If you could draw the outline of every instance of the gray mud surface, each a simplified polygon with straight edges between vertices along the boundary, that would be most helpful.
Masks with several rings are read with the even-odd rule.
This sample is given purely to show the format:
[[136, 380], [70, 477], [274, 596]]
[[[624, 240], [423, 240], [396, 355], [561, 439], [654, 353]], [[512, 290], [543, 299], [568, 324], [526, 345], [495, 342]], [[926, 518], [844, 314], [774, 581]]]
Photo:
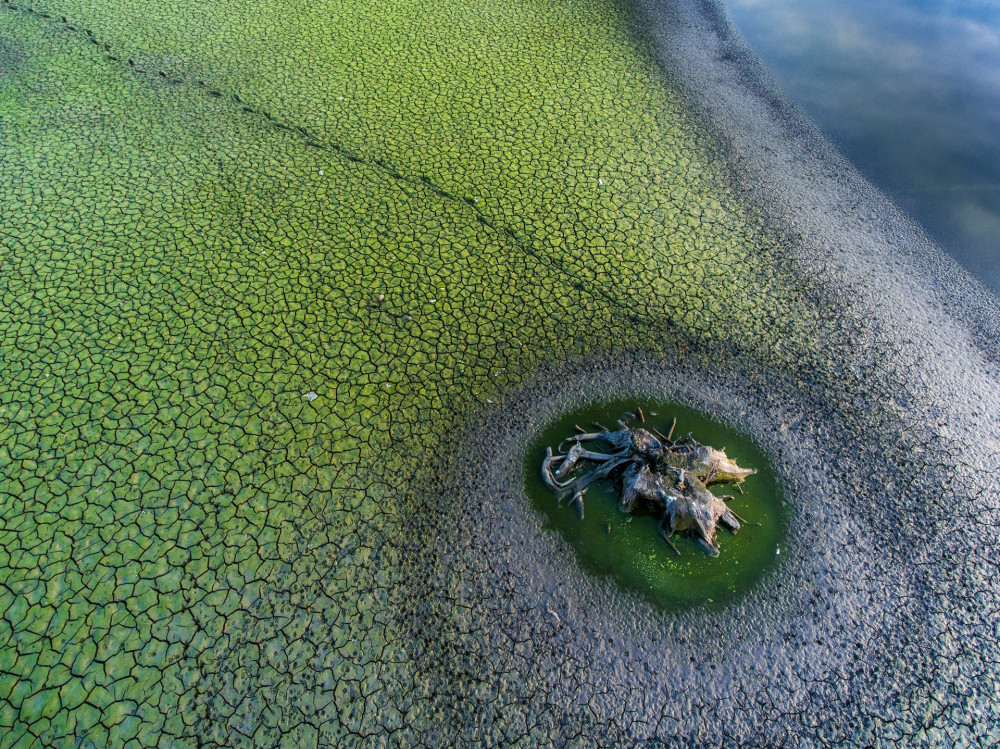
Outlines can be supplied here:
[[[997, 301], [853, 170], [772, 84], [718, 6], [713, 2], [645, 0], [644, 5], [663, 65], [729, 152], [739, 186], [785, 240], [783, 261], [818, 310], [818, 320], [806, 324], [808, 343], [795, 354], [751, 342], [739, 352], [704, 342], [682, 342], [660, 358], [624, 353], [544, 369], [454, 436], [448, 477], [426, 494], [425, 535], [434, 541], [417, 556], [431, 568], [408, 612], [427, 672], [428, 697], [440, 705], [436, 739], [489, 744], [544, 741], [575, 746], [992, 746], [1000, 741], [1000, 653], [996, 633], [1000, 586], [996, 534], [1000, 518], [1000, 392], [997, 367], [1000, 333]], [[604, 580], [587, 579], [555, 532], [542, 530], [522, 490], [522, 451], [548, 419], [590, 401], [633, 395], [670, 399], [693, 405], [746, 431], [771, 453], [793, 509], [787, 558], [759, 587], [729, 609], [663, 614]]]

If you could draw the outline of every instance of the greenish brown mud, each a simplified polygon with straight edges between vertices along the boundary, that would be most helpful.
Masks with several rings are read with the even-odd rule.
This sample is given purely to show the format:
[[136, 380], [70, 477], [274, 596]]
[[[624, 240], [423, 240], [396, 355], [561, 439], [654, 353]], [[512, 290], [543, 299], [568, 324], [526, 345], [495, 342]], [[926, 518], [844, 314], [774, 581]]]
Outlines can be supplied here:
[[420, 595], [413, 553], [428, 541], [409, 537], [413, 497], [434, 480], [442, 438], [545, 362], [623, 349], [657, 352], [694, 339], [740, 347], [795, 340], [817, 314], [786, 281], [756, 217], [735, 196], [713, 148], [653, 65], [621, 3], [210, 3], [67, 2], [0, 3], [0, 272], [0, 743], [4, 746], [363, 743], [420, 733], [434, 725], [418, 648], [395, 614], [400, 597]]

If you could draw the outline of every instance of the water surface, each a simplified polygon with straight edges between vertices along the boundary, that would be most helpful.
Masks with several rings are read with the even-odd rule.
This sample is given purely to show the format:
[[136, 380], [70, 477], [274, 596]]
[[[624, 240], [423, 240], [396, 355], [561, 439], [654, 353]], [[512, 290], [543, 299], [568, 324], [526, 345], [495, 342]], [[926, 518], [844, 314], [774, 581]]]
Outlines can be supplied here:
[[737, 26], [789, 96], [796, 100], [868, 178], [884, 190], [956, 259], [995, 292], [1000, 292], [1000, 3], [996, 0], [965, 0], [937, 2], [919, 0], [730, 0], [729, 4]]

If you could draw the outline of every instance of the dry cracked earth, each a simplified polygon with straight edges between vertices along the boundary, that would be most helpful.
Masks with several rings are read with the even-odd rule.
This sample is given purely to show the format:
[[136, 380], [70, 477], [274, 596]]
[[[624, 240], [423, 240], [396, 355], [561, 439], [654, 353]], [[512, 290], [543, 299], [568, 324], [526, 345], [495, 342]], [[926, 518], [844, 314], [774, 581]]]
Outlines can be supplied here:
[[[990, 746], [1000, 741], [1000, 647], [997, 643], [1000, 407], [997, 303], [857, 176], [773, 89], [713, 3], [527, 3], [183, 2], [1, 1], [0, 21], [0, 746]], [[546, 422], [583, 403], [629, 395], [687, 402], [745, 431], [770, 453], [792, 509], [784, 561], [730, 607], [667, 612], [578, 569], [571, 549], [543, 525], [523, 493], [522, 452]]]

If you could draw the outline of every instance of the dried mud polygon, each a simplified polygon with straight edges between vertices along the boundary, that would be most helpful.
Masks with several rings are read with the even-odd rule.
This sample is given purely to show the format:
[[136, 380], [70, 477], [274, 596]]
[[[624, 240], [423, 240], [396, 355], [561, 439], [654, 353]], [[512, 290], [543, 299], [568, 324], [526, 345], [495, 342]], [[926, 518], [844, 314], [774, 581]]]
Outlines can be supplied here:
[[[705, 368], [751, 362], [786, 376], [806, 366], [817, 386], [844, 399], [856, 380], [828, 355], [863, 327], [782, 259], [781, 242], [733, 187], [719, 150], [654, 65], [625, 4], [226, 2], [4, 2], [0, 2], [0, 572], [0, 739], [2, 746], [389, 745], [451, 742], [600, 744], [690, 734], [690, 724], [666, 716], [666, 685], [692, 679], [679, 665], [674, 681], [615, 672], [620, 687], [601, 693], [577, 643], [565, 649], [537, 626], [535, 605], [483, 589], [449, 600], [444, 583], [470, 566], [444, 564], [462, 551], [448, 466], [500, 401], [568, 362], [636, 355]], [[533, 647], [566, 654], [566, 669], [541, 675], [530, 667]], [[760, 704], [750, 701], [740, 731], [764, 732]]]

